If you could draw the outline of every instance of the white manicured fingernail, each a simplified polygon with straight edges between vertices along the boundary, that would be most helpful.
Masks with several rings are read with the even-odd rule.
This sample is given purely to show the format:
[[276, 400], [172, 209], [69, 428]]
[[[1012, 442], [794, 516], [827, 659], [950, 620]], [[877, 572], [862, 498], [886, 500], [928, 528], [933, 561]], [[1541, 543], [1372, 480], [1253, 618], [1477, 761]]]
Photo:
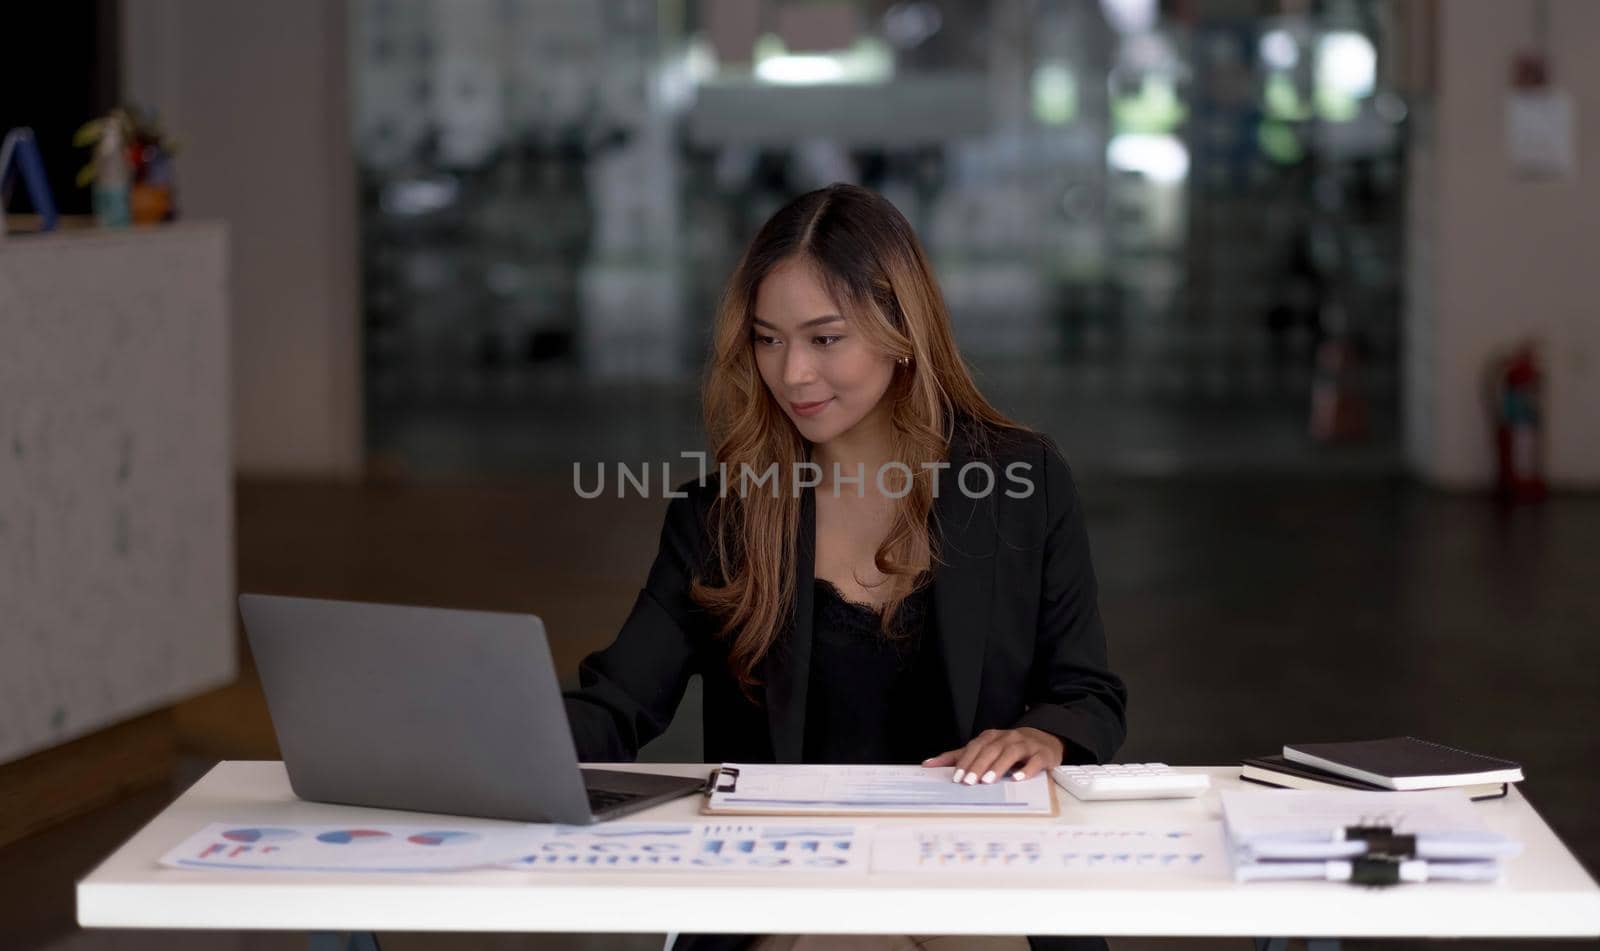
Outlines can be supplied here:
[[953, 775], [952, 781], [956, 783], [962, 782], [965, 772], [961, 769], [956, 769]]
[[1024, 772], [1019, 770], [1013, 773], [1012, 778], [1016, 781], [1022, 781], [1025, 776]]
[[995, 772], [991, 770], [985, 773], [982, 778], [982, 782], [986, 784], [992, 783], [996, 777]]
[[974, 785], [978, 779], [978, 775], [975, 773], [968, 773], [964, 780], [965, 784], [970, 785]]

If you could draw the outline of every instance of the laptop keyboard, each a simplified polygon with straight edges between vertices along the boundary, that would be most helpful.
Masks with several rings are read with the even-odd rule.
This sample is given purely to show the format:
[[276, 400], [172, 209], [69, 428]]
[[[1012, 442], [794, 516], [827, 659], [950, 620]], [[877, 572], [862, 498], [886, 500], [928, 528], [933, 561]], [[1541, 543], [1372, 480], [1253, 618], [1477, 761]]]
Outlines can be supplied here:
[[637, 794], [621, 793], [589, 788], [587, 792], [589, 804], [592, 813], [598, 815], [604, 810], [642, 797]]

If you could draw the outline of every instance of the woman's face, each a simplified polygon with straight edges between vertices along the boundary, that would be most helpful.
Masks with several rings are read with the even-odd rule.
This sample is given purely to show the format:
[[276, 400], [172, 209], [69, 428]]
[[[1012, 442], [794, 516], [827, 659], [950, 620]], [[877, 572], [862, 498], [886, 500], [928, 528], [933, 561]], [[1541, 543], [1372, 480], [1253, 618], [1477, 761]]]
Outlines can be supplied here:
[[771, 271], [756, 290], [752, 347], [761, 377], [777, 402], [805, 438], [815, 444], [826, 443], [852, 430], [877, 409], [894, 376], [894, 358], [873, 346], [840, 314], [811, 263], [800, 259], [790, 259]]

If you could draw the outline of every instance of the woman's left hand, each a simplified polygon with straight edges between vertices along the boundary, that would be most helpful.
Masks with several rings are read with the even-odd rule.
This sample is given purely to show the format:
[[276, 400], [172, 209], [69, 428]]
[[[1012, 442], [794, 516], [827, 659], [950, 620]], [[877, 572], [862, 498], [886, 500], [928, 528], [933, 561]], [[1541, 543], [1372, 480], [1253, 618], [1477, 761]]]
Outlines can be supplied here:
[[960, 749], [947, 752], [923, 761], [922, 767], [956, 766], [952, 781], [971, 785], [978, 782], [993, 783], [997, 777], [1009, 774], [1015, 781], [1030, 778], [1041, 770], [1061, 765], [1064, 754], [1064, 742], [1055, 736], [1030, 726], [1007, 730], [986, 730]]

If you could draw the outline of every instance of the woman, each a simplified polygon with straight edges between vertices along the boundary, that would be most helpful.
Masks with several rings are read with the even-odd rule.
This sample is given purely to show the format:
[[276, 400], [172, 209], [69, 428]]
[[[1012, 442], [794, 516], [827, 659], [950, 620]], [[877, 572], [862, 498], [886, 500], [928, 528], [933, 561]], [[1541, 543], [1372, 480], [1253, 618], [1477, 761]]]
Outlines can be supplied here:
[[693, 673], [704, 677], [704, 754], [708, 761], [913, 763], [953, 768], [952, 779], [972, 784], [1025, 778], [1064, 762], [1100, 762], [1111, 758], [1125, 737], [1125, 688], [1108, 666], [1082, 512], [1066, 465], [1049, 440], [1006, 419], [979, 394], [953, 343], [947, 310], [910, 224], [888, 201], [863, 188], [836, 184], [793, 200], [762, 227], [730, 280], [717, 319], [704, 399], [705, 421], [718, 463], [714, 477], [684, 485], [668, 507], [659, 553], [617, 641], [580, 664], [580, 687], [567, 702], [579, 755], [586, 761], [625, 761], [666, 728]]

